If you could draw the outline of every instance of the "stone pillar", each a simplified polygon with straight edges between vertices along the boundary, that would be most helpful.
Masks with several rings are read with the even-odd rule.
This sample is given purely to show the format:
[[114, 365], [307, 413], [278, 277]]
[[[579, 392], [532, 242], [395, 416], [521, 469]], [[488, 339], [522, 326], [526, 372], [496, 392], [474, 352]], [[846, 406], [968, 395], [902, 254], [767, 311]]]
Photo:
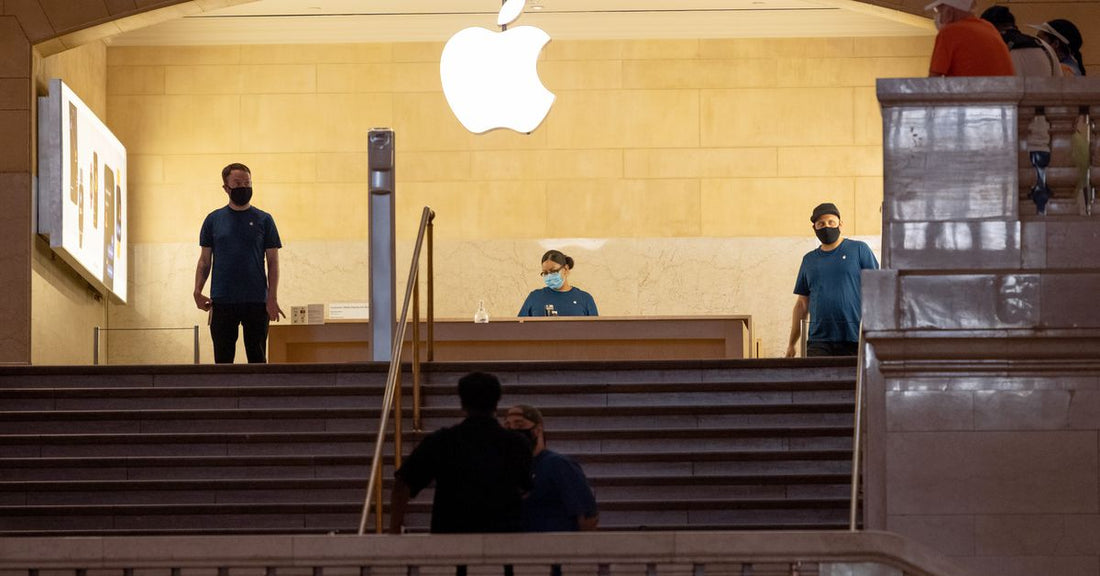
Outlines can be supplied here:
[[16, 17], [0, 15], [0, 132], [3, 136], [0, 140], [0, 320], [0, 363], [30, 364], [31, 319], [32, 189], [32, 81], [32, 47]]
[[1070, 128], [1080, 106], [1100, 104], [1100, 82], [1090, 80], [957, 78], [879, 80], [884, 126], [884, 269], [863, 274], [863, 316], [866, 339], [867, 437], [865, 527], [896, 532], [936, 548], [978, 575], [1070, 574], [1100, 576], [1100, 444], [1100, 308], [1095, 302], [1100, 289], [1100, 217], [1078, 215], [1075, 206], [1052, 218], [1036, 217], [1028, 199], [1019, 207], [1019, 130], [1018, 107], [1031, 119], [1041, 106], [1051, 124], [1054, 199], [1066, 202]]

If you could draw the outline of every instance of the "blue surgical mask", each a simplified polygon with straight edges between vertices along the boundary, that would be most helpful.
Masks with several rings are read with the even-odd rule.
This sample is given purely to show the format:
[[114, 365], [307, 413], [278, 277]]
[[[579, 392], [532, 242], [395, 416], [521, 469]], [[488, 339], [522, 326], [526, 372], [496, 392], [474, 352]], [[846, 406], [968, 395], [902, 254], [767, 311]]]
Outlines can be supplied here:
[[564, 280], [560, 272], [554, 272], [544, 276], [544, 281], [546, 286], [554, 290], [560, 289], [564, 285]]

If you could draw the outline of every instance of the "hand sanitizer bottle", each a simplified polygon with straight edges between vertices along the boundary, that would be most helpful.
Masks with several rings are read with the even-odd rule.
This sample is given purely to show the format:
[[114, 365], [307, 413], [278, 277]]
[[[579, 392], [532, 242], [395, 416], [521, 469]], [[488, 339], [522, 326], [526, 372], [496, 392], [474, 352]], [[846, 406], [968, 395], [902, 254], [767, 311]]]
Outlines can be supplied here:
[[489, 323], [489, 315], [485, 309], [483, 300], [479, 300], [479, 305], [477, 310], [474, 316], [474, 323]]

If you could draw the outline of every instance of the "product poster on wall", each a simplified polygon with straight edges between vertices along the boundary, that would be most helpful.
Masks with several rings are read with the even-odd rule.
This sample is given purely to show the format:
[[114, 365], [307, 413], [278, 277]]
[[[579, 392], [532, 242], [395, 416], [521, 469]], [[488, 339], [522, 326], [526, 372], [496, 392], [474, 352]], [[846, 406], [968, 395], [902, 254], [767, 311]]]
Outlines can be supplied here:
[[39, 155], [38, 232], [49, 238], [51, 248], [102, 292], [113, 294], [120, 301], [125, 303], [127, 296], [127, 161], [125, 148], [106, 126], [67, 85], [57, 78], [50, 81], [50, 96], [39, 98]]

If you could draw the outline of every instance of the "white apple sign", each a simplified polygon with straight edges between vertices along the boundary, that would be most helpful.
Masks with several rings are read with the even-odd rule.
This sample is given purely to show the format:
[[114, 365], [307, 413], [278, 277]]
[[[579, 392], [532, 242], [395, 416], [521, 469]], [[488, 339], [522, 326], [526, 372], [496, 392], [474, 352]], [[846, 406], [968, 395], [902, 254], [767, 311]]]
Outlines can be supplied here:
[[[458, 120], [471, 132], [478, 134], [497, 128], [508, 128], [521, 133], [530, 133], [541, 123], [548, 113], [555, 98], [543, 85], [538, 77], [537, 60], [542, 48], [551, 38], [538, 27], [521, 26], [498, 33], [479, 27], [466, 28], [453, 35], [443, 49], [440, 65], [441, 80], [445, 97]], [[526, 0], [508, 0], [498, 15], [498, 25], [505, 26], [521, 14]]]

